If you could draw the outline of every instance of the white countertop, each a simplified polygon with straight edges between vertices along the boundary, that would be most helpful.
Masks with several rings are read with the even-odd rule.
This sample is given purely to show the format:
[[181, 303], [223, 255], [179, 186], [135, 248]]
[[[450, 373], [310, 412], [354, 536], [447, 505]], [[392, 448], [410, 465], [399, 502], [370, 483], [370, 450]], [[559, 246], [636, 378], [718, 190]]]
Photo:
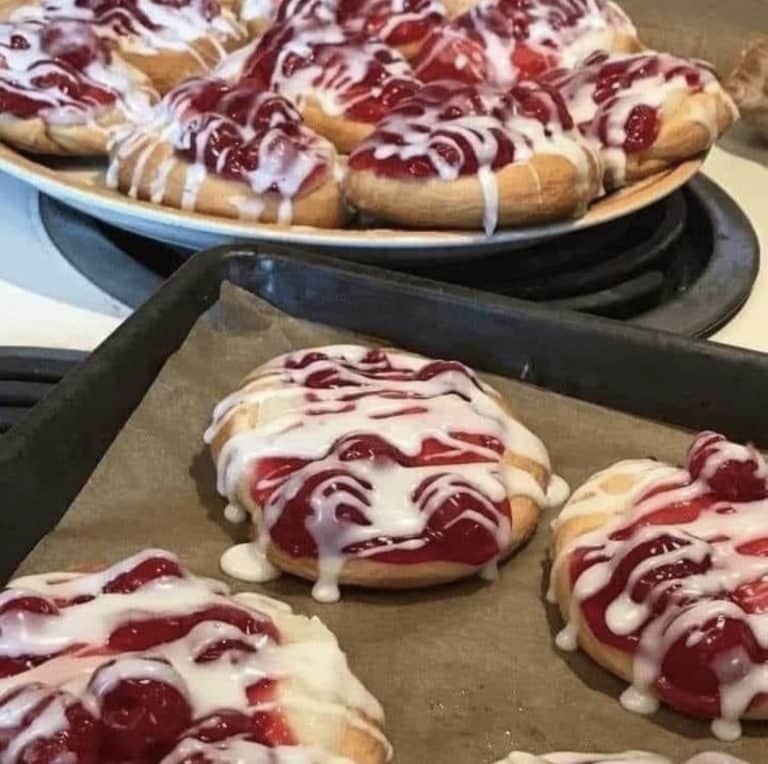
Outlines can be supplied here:
[[[59, 255], [47, 236], [37, 214], [37, 194], [19, 181], [0, 174], [3, 192], [0, 196], [0, 218], [3, 236], [0, 258], [0, 345], [26, 345], [90, 350], [102, 341], [131, 312], [128, 308], [95, 287]], [[768, 146], [741, 124], [713, 150], [704, 168], [705, 173], [721, 185], [745, 210], [757, 232], [763, 252], [768, 253]], [[768, 269], [763, 261], [751, 297], [736, 317], [712, 338], [721, 342], [768, 352]]]

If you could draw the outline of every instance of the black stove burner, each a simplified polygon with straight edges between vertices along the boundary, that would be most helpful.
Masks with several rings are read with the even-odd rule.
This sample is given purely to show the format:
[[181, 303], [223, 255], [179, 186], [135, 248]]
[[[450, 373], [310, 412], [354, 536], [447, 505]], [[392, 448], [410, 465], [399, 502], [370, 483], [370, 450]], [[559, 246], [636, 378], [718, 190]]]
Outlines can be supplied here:
[[[757, 274], [759, 255], [758, 241], [748, 220], [731, 198], [711, 181], [700, 175], [685, 188], [644, 210], [618, 220], [521, 249], [467, 261], [415, 264], [412, 260], [392, 268], [431, 279], [604, 316], [626, 320], [636, 324], [692, 336], [707, 336], [724, 324], [745, 303]], [[130, 307], [137, 307], [189, 256], [188, 252], [107, 226], [67, 207], [48, 197], [40, 196], [40, 212], [48, 234], [67, 259], [97, 285]]]

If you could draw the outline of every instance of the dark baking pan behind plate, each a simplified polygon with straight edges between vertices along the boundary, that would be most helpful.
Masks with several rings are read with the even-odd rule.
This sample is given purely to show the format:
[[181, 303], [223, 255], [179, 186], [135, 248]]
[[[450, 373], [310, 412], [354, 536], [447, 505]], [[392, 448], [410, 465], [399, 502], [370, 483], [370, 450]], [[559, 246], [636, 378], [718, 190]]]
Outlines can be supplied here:
[[554, 391], [647, 417], [693, 428], [717, 428], [738, 439], [752, 439], [768, 445], [768, 408], [764, 402], [768, 383], [768, 356], [729, 348], [557, 310], [343, 262], [282, 251], [228, 247], [194, 257], [20, 423], [0, 439], [0, 490], [4, 511], [0, 515], [0, 577], [8, 577], [40, 537], [55, 525], [155, 378], [166, 359], [182, 343], [197, 318], [216, 301], [221, 281], [227, 280], [267, 300], [291, 315], [370, 334], [430, 355], [459, 358], [476, 367], [520, 379]]

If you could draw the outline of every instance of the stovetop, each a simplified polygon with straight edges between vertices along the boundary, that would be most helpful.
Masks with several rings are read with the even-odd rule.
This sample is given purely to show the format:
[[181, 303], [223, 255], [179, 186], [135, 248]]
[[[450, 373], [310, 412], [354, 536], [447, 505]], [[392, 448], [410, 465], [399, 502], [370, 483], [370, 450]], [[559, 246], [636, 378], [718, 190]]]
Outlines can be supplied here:
[[[545, 300], [576, 309], [691, 334], [706, 335], [725, 321], [729, 322], [715, 337], [735, 344], [768, 350], [768, 335], [761, 330], [768, 320], [768, 276], [757, 270], [756, 250], [743, 209], [768, 247], [768, 221], [763, 214], [762, 196], [768, 175], [768, 150], [741, 137], [712, 152], [705, 170], [737, 200], [737, 206], [717, 199], [719, 191], [700, 177], [692, 187], [631, 218], [595, 231], [576, 234], [532, 249], [472, 262], [423, 266], [401, 263], [400, 269], [434, 278], [540, 301]], [[0, 232], [6, 245], [0, 249], [0, 344], [30, 344], [89, 349], [105, 336], [179, 264], [187, 254], [105, 228], [94, 227], [8, 178], [0, 178], [0, 206], [3, 212]], [[67, 257], [62, 257], [53, 244], [66, 238]], [[756, 274], [757, 280], [745, 306], [729, 321], [746, 297]], [[85, 263], [83, 253], [97, 253]]]
[[[702, 176], [689, 183], [688, 187], [639, 212], [603, 225], [564, 236], [529, 247], [478, 259], [470, 250], [466, 262], [413, 259], [390, 262], [393, 269], [439, 281], [618, 319], [691, 336], [707, 336], [724, 324], [748, 298], [758, 271], [759, 249], [751, 224], [736, 203], [712, 181]], [[67, 261], [103, 291], [128, 306], [137, 308], [191, 253], [144, 238], [104, 224], [49, 197], [42, 196], [39, 205], [40, 218], [49, 237]]]

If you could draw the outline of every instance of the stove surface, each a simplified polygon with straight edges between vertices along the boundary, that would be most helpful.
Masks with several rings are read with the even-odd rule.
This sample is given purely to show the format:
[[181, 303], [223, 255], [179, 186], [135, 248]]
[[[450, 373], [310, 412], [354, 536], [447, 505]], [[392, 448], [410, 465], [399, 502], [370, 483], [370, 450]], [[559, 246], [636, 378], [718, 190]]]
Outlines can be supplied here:
[[[47, 230], [59, 238], [50, 218], [56, 211], [31, 188], [0, 174], [0, 232], [5, 246], [0, 247], [0, 345], [30, 345], [89, 350], [107, 336], [180, 261], [178, 254], [161, 245], [144, 255], [145, 266], [122, 254], [126, 246], [119, 233], [91, 231], [88, 225], [69, 226], [70, 249], [76, 253], [97, 251], [103, 253], [103, 266], [98, 258], [89, 257], [87, 269], [77, 256], [70, 259], [92, 275], [90, 281], [58, 251]], [[697, 247], [688, 245], [688, 253], [666, 285], [659, 282], [662, 271], [669, 277], [668, 267], [674, 258], [661, 259], [659, 246], [640, 258], [656, 258], [650, 270], [633, 277], [617, 291], [591, 253], [592, 245], [588, 239], [568, 249], [567, 270], [579, 265], [578, 280], [587, 286], [575, 291], [561, 279], [545, 278], [546, 288], [541, 286], [535, 257], [508, 272], [507, 287], [496, 284], [494, 290], [536, 299], [545, 299], [607, 315], [626, 317], [628, 309], [640, 314], [638, 322], [657, 327], [659, 322], [648, 309], [659, 301], [659, 290], [685, 289], [686, 280], [695, 279], [706, 264], [692, 257]], [[739, 125], [711, 154], [703, 170], [736, 201], [753, 225], [763, 251], [768, 251], [768, 208], [763, 191], [768, 183], [768, 148], [747, 127]], [[751, 296], [739, 311], [712, 339], [768, 352], [768, 331], [763, 330], [768, 320], [768, 271], [760, 266]], [[615, 228], [615, 241], [648, 239], [652, 246], [665, 242], [674, 232], [669, 220], [686, 207], [689, 221], [694, 216], [696, 201], [689, 192], [668, 200], [663, 209], [647, 213], [640, 227]], [[690, 333], [705, 334], [720, 322], [706, 313], [692, 321]], [[729, 304], [736, 308], [748, 286], [733, 279], [727, 285]], [[425, 272], [420, 268], [410, 269], [436, 279], [467, 281], [459, 275], [452, 276], [453, 265], [442, 271]], [[474, 285], [482, 288], [485, 277], [482, 268], [468, 263], [458, 266], [457, 274], [471, 268]], [[748, 265], [734, 253], [726, 253], [730, 260], [738, 261], [739, 280], [743, 283]], [[150, 258], [159, 275], [145, 267]], [[718, 291], [718, 281], [710, 280], [709, 288]], [[629, 266], [611, 263], [612, 270]], [[120, 277], [115, 278], [115, 264], [119, 264]]]

